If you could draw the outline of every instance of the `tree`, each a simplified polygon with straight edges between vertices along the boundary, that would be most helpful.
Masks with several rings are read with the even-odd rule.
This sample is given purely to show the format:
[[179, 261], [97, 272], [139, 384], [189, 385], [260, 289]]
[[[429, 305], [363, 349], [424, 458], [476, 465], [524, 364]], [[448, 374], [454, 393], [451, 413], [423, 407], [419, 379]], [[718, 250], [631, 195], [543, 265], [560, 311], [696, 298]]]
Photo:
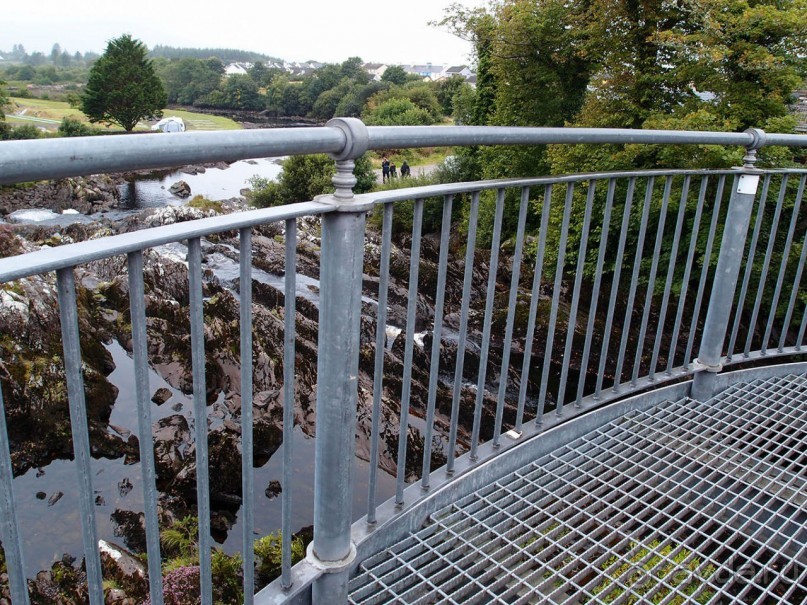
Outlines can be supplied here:
[[[335, 162], [325, 154], [302, 156], [291, 156], [283, 162], [283, 171], [276, 182], [259, 177], [253, 177], [250, 181], [252, 188], [249, 198], [252, 205], [259, 207], [269, 207], [311, 200], [317, 195], [333, 192], [334, 188], [331, 179], [335, 172]], [[366, 153], [355, 160], [354, 175], [358, 180], [353, 190], [357, 193], [364, 193], [372, 190], [376, 180], [372, 165]]]
[[4, 86], [5, 82], [0, 79], [0, 120], [5, 120], [4, 107], [9, 103], [9, 99]]
[[407, 73], [400, 65], [391, 65], [386, 69], [381, 77], [382, 81], [388, 82], [400, 86], [406, 83], [407, 79]]
[[161, 116], [167, 101], [166, 93], [160, 80], [157, 76], [150, 60], [146, 59], [147, 51], [146, 45], [127, 34], [109, 42], [104, 53], [92, 67], [82, 100], [81, 108], [91, 121], [118, 125], [131, 132], [141, 119]]

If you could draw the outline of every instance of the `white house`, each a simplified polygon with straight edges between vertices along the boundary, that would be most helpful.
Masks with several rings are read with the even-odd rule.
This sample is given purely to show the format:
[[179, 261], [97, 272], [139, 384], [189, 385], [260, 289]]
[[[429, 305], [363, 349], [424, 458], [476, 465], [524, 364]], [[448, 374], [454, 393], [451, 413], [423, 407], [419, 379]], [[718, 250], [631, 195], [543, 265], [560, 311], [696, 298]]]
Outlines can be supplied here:
[[238, 75], [245, 75], [249, 72], [247, 71], [252, 67], [252, 63], [240, 62], [231, 63], [225, 67], [225, 76]]
[[381, 80], [384, 73], [388, 67], [388, 65], [379, 63], [365, 63], [362, 67], [372, 78], [372, 80], [377, 81]]
[[455, 75], [463, 76], [466, 80], [474, 74], [467, 65], [461, 65], [459, 66], [453, 66], [449, 67], [442, 72], [441, 78], [449, 78]]
[[408, 73], [418, 75], [425, 79], [433, 80], [437, 80], [446, 67], [445, 65], [436, 65], [429, 63], [422, 65], [402, 65], [401, 67]]

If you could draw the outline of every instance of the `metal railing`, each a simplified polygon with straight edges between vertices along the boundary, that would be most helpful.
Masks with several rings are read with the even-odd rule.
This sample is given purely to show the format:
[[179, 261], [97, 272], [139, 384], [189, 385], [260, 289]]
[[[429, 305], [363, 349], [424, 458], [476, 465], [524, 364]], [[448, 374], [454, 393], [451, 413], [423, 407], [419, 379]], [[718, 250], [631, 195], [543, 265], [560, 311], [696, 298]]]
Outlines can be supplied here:
[[[80, 485], [83, 539], [90, 603], [103, 604], [102, 577], [94, 515], [90, 446], [85, 408], [74, 267], [125, 254], [127, 262], [139, 435], [151, 435], [148, 346], [143, 269], [143, 251], [170, 242], [187, 241], [192, 353], [194, 418], [206, 418], [202, 241], [209, 236], [237, 230], [241, 284], [252, 284], [252, 230], [260, 225], [282, 223], [285, 235], [283, 387], [282, 575], [254, 601], [346, 602], [348, 575], [361, 557], [396, 538], [388, 529], [415, 503], [530, 436], [628, 394], [693, 376], [692, 397], [708, 399], [722, 365], [803, 353], [807, 310], [801, 289], [807, 242], [802, 204], [807, 170], [760, 170], [754, 167], [756, 150], [767, 145], [807, 146], [806, 136], [744, 133], [465, 127], [366, 127], [358, 120], [338, 119], [321, 128], [6, 142], [0, 144], [0, 183], [223, 160], [324, 152], [336, 159], [335, 194], [314, 201], [160, 227], [0, 259], [0, 283], [56, 271], [74, 452]], [[617, 143], [737, 145], [748, 149], [743, 168], [719, 171], [667, 170], [589, 174], [440, 185], [353, 196], [353, 160], [367, 150], [452, 145], [531, 145]], [[295, 378], [297, 218], [321, 217], [321, 247], [313, 542], [303, 563], [291, 568], [292, 442]], [[239, 290], [244, 586], [246, 603], [253, 603], [252, 326], [252, 288]], [[24, 528], [17, 525], [6, 413], [0, 408], [0, 467], [2, 535], [13, 602], [28, 603], [23, 556]], [[210, 507], [206, 423], [195, 422], [201, 592], [203, 603], [212, 603]], [[163, 603], [155, 469], [150, 439], [140, 438], [151, 603]], [[359, 419], [358, 431], [370, 443], [366, 518], [355, 523], [352, 508], [357, 408], [370, 412]], [[379, 507], [378, 474], [381, 467], [395, 471], [395, 497]], [[362, 297], [375, 297], [374, 339], [362, 338]], [[381, 224], [380, 246], [365, 245], [367, 213]], [[398, 433], [382, 437], [381, 421], [397, 415]], [[386, 334], [391, 321], [401, 324], [403, 347]], [[411, 212], [411, 231], [401, 232], [399, 218]], [[460, 213], [467, 228], [461, 235], [454, 231]], [[372, 378], [371, 390], [359, 384], [361, 373]], [[377, 290], [367, 288], [365, 275], [377, 278]], [[408, 256], [408, 270], [393, 261]]]

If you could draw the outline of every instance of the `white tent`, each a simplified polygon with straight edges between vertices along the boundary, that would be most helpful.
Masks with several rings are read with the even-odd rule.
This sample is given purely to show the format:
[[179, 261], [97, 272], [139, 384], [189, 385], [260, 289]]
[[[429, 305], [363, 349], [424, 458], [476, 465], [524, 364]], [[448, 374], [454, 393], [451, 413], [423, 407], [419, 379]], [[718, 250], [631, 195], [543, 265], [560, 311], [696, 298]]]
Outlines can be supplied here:
[[183, 132], [186, 130], [184, 122], [180, 117], [173, 116], [164, 118], [157, 122], [151, 129], [155, 131], [158, 130], [168, 133], [179, 132]]

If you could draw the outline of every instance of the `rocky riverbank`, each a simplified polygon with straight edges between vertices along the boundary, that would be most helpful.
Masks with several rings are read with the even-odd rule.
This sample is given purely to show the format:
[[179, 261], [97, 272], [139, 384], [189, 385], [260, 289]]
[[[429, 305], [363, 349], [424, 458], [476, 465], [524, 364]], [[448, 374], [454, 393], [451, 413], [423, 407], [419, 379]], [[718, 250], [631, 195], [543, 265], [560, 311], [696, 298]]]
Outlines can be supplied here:
[[[71, 458], [72, 449], [54, 275], [18, 280], [0, 287], [0, 375], [9, 425], [15, 476], [59, 458]], [[220, 535], [228, 533], [241, 502], [240, 381], [238, 280], [225, 277], [215, 267], [238, 262], [238, 233], [225, 233], [203, 239], [203, 274], [207, 397], [209, 406], [209, 456], [214, 530]], [[88, 417], [93, 456], [138, 461], [138, 438], [108, 423], [118, 390], [106, 379], [115, 367], [107, 346], [113, 341], [132, 352], [126, 259], [121, 257], [86, 264], [76, 270]], [[181, 244], [144, 252], [149, 359], [154, 370], [174, 389], [189, 395], [192, 391], [189, 315], [188, 269]], [[282, 444], [284, 293], [257, 275], [253, 280], [254, 464], [258, 467], [267, 462]], [[302, 218], [299, 222], [298, 273], [308, 280], [310, 294], [297, 296], [294, 425], [307, 436], [316, 436], [316, 368], [318, 332], [319, 220]], [[8, 255], [214, 215], [218, 211], [178, 206], [140, 212], [115, 222], [105, 219], [70, 226], [0, 225], [0, 254]], [[196, 503], [196, 467], [192, 431], [187, 412], [180, 411], [157, 420], [153, 431], [161, 509], [168, 520], [194, 513]], [[374, 365], [380, 243], [379, 235], [369, 232], [366, 242], [356, 451], [359, 458], [369, 460]], [[426, 413], [439, 243], [432, 235], [423, 239], [415, 331], [421, 334], [414, 348], [411, 388], [413, 416], [423, 418]], [[404, 337], [387, 342], [381, 416], [380, 467], [395, 474], [404, 358]], [[453, 372], [464, 264], [460, 238], [450, 244], [454, 252], [448, 270], [446, 330], [441, 353], [442, 372]], [[469, 345], [465, 354], [465, 379], [475, 383], [479, 367], [483, 306], [487, 281], [487, 253], [478, 253], [473, 276]], [[409, 236], [402, 236], [393, 244], [388, 324], [392, 333], [405, 328], [409, 266]], [[253, 229], [254, 270], [266, 276], [284, 275], [284, 234], [282, 225], [266, 225]], [[432, 462], [434, 467], [444, 464], [451, 409], [453, 377], [446, 374], [438, 383]], [[407, 426], [406, 479], [417, 479], [425, 443], [420, 420]], [[459, 451], [466, 450], [472, 425], [476, 388], [465, 388], [460, 403]], [[488, 438], [492, 431], [498, 375], [490, 371], [483, 409], [482, 438]], [[143, 548], [139, 520], [122, 522], [124, 543], [136, 553]], [[511, 274], [505, 261], [499, 266], [497, 296], [506, 299]], [[502, 338], [494, 336], [489, 367], [500, 367]], [[242, 199], [222, 203], [222, 212], [245, 211]], [[72, 198], [66, 192], [60, 207], [75, 207], [77, 186], [69, 185]], [[514, 402], [507, 402], [505, 423], [514, 419]], [[79, 192], [103, 181], [89, 179], [78, 187]], [[18, 202], [0, 201], [0, 209], [10, 209]], [[155, 406], [167, 394], [154, 392]], [[521, 352], [517, 344], [511, 353], [516, 360]], [[68, 185], [47, 185], [56, 192]]]

